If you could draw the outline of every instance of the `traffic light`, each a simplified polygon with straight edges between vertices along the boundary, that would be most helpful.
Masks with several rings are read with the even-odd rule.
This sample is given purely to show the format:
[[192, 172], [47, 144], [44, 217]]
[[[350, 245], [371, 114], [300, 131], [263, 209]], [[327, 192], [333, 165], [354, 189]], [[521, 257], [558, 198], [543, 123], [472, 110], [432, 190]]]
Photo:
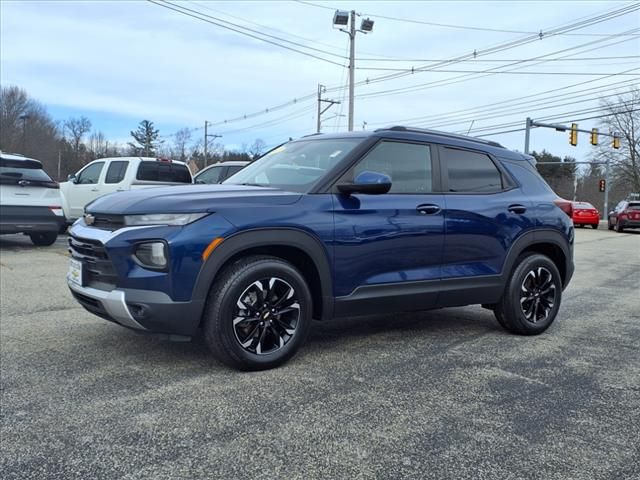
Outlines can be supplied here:
[[606, 181], [605, 179], [601, 179], [600, 181], [599, 179], [599, 191], [601, 192], [605, 192], [606, 188]]
[[577, 146], [578, 140], [578, 125], [577, 123], [573, 123], [571, 124], [570, 137], [570, 144], [573, 146]]
[[598, 145], [598, 129], [596, 128], [592, 128], [591, 132], [590, 143], [595, 146]]
[[613, 137], [612, 146], [614, 149], [619, 149], [620, 147], [620, 138], [619, 134], [615, 133], [614, 133]]

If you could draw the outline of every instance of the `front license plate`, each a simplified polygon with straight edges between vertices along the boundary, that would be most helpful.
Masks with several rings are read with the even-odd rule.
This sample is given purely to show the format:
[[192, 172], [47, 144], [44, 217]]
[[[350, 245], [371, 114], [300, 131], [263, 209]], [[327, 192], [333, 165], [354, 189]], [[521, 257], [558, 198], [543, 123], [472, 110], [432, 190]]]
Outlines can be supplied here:
[[69, 269], [68, 270], [67, 277], [68, 281], [82, 287], [82, 262], [74, 259], [70, 259]]

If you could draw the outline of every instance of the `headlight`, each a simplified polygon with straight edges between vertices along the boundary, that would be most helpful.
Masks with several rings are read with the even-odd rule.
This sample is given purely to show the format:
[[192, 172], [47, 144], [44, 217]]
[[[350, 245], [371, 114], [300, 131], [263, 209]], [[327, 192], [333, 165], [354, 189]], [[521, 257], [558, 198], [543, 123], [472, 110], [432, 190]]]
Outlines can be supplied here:
[[177, 214], [153, 214], [131, 215], [127, 215], [124, 217], [125, 225], [129, 226], [152, 225], [186, 225], [206, 216], [209, 213], [179, 213]]
[[141, 243], [136, 246], [135, 253], [135, 257], [142, 266], [153, 269], [165, 269], [168, 264], [168, 258], [166, 244], [161, 241], [157, 241], [153, 242]]

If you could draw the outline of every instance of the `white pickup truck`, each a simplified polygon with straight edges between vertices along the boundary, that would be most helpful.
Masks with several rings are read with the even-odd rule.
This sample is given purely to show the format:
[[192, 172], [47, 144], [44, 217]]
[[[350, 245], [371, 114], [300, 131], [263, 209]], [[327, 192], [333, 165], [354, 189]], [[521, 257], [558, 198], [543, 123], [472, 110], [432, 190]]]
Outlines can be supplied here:
[[187, 184], [193, 183], [190, 170], [184, 162], [171, 160], [145, 157], [116, 157], [93, 160], [74, 175], [70, 175], [67, 182], [60, 183], [60, 188], [63, 209], [67, 222], [71, 223], [83, 215], [85, 206], [96, 198], [110, 193], [138, 188], [145, 188], [157, 186]]

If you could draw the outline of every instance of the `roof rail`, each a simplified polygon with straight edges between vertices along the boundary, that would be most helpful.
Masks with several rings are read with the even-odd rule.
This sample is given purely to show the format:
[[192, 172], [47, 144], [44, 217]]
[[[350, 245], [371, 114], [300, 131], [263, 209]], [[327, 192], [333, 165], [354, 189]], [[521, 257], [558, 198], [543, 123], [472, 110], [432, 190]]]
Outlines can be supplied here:
[[497, 142], [469, 136], [440, 131], [436, 130], [416, 128], [415, 127], [397, 126], [392, 126], [390, 127], [376, 129], [375, 132], [384, 131], [400, 131], [435, 135], [469, 141], [501, 148], [505, 148]]
[[316, 132], [314, 133], [305, 135], [300, 138], [305, 138], [313, 136], [321, 135], [324, 133], [320, 132]]

